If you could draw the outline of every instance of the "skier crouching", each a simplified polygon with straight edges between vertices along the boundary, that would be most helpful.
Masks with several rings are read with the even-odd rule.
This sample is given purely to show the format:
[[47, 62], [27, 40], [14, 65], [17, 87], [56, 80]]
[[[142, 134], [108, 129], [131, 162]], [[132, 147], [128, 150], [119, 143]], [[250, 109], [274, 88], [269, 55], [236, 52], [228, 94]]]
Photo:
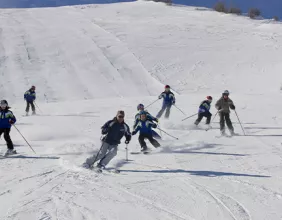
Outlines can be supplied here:
[[12, 124], [13, 124], [16, 122], [16, 118], [13, 114], [12, 111], [8, 110], [11, 108], [8, 106], [8, 102], [6, 100], [2, 100], [0, 103], [0, 137], [4, 132], [4, 138], [7, 144], [7, 149], [8, 147], [7, 153], [6, 151], [5, 156], [16, 154], [16, 151], [14, 150], [14, 146], [10, 136], [10, 132]]
[[194, 124], [197, 125], [200, 123], [204, 116], [205, 117], [207, 118], [206, 120], [206, 124], [209, 125], [210, 123], [212, 114], [210, 112], [210, 106], [212, 101], [212, 97], [211, 96], [207, 96], [207, 99], [201, 102], [201, 103], [199, 107], [198, 113], [198, 117]]
[[140, 132], [139, 137], [139, 142], [141, 146], [141, 151], [147, 151], [147, 145], [145, 141], [145, 139], [146, 137], [155, 148], [160, 147], [160, 145], [158, 141], [153, 138], [152, 129], [152, 128], [156, 128], [157, 126], [156, 124], [148, 120], [147, 121], [146, 111], [145, 113], [144, 111], [140, 113], [140, 119], [141, 119], [138, 123], [135, 129], [132, 133], [132, 135], [133, 135], [137, 134], [138, 130]]
[[83, 165], [83, 167], [88, 168], [93, 168], [94, 162], [99, 161], [97, 168], [100, 171], [105, 168], [108, 163], [117, 155], [118, 146], [120, 143], [120, 141], [125, 135], [126, 139], [125, 143], [128, 145], [131, 139], [130, 129], [129, 127], [124, 121], [125, 114], [124, 111], [118, 111], [117, 116], [112, 120], [110, 120], [104, 124], [101, 128], [102, 130], [102, 134], [105, 135], [102, 140], [102, 145], [99, 152], [86, 160], [86, 161]]

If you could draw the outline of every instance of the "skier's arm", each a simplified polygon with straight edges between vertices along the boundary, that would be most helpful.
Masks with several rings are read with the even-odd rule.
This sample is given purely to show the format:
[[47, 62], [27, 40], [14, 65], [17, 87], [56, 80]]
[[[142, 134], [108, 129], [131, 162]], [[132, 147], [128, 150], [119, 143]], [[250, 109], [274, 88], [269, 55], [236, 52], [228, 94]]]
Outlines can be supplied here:
[[162, 92], [159, 96], [158, 98], [161, 99], [164, 97], [164, 92]]
[[221, 109], [221, 99], [217, 101], [215, 105], [216, 109], [219, 110]]
[[154, 122], [149, 122], [150, 126], [153, 128], [157, 128], [157, 124], [153, 123]]
[[174, 95], [175, 94], [171, 93], [172, 97], [172, 104], [175, 104], [176, 100]]
[[229, 98], [229, 102], [228, 102], [231, 109], [234, 110], [235, 110], [235, 106], [232, 100], [230, 99]]
[[10, 111], [8, 116], [9, 118], [9, 123], [11, 124], [15, 124], [17, 120], [16, 119], [16, 118], [12, 112]]
[[126, 143], [127, 145], [129, 143], [131, 139], [131, 135], [129, 126], [126, 124], [125, 123], [126, 128], [127, 128], [125, 133]]
[[137, 124], [137, 125], [133, 132], [132, 131], [132, 135], [134, 135], [141, 129], [141, 125]]
[[101, 127], [102, 131], [101, 132], [103, 135], [108, 133], [109, 125], [112, 121], [113, 120], [111, 120], [107, 122]]

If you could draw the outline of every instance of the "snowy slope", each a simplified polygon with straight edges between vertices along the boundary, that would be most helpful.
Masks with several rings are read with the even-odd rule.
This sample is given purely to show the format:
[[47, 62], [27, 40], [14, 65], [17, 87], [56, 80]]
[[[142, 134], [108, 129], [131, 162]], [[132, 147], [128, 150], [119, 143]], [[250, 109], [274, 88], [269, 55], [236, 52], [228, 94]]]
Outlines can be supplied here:
[[[0, 11], [0, 95], [9, 101], [18, 120], [17, 126], [38, 153], [34, 155], [16, 130], [12, 128], [12, 137], [19, 155], [9, 158], [0, 157], [0, 219], [42, 219], [141, 220], [170, 220], [174, 219], [217, 220], [263, 220], [267, 219], [278, 220], [282, 218], [281, 157], [282, 118], [281, 107], [281, 74], [282, 30], [280, 25], [215, 13], [195, 11], [191, 8], [170, 7], [150, 2], [137, 2], [106, 5], [98, 5], [37, 9], [9, 9]], [[178, 137], [177, 141], [163, 134], [162, 148], [153, 150], [150, 155], [129, 155], [130, 162], [125, 162], [125, 144], [120, 144], [118, 156], [110, 163], [109, 167], [119, 166], [122, 172], [118, 175], [107, 173], [99, 175], [79, 167], [87, 157], [97, 152], [100, 146], [100, 127], [107, 120], [113, 117], [120, 108], [125, 110], [127, 123], [132, 127], [136, 106], [139, 102], [150, 104], [162, 90], [164, 84], [171, 84], [176, 92], [177, 104], [188, 115], [195, 114], [200, 101], [207, 95], [212, 95], [216, 100], [224, 89], [229, 89], [247, 135], [230, 138], [215, 138], [219, 133], [218, 116], [212, 124], [213, 129], [205, 132], [203, 123], [197, 130], [192, 124], [195, 118], [182, 122], [184, 116], [174, 107], [170, 121], [160, 120], [160, 126], [167, 132]], [[23, 117], [24, 110], [23, 93], [32, 84], [37, 85], [39, 116]], [[129, 145], [130, 153], [140, 150], [136, 136]], [[236, 115], [231, 113], [235, 131], [242, 134]], [[159, 110], [161, 101], [148, 108], [153, 115]], [[5, 145], [1, 139], [1, 151], [5, 152]]]

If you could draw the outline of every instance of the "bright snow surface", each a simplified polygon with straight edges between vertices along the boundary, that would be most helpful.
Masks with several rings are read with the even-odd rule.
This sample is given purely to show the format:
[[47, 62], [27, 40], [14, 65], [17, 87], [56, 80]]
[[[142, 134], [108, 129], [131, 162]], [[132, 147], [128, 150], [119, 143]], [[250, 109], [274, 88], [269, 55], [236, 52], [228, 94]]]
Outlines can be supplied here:
[[[37, 220], [57, 219], [62, 220], [79, 219], [102, 220], [172, 220], [176, 219], [195, 220], [282, 220], [282, 155], [281, 146], [282, 130], [281, 93], [282, 73], [282, 29], [281, 24], [267, 21], [255, 21], [240, 17], [182, 7], [172, 7], [150, 2], [133, 2], [116, 4], [34, 9], [0, 9], [0, 97], [7, 99], [18, 120], [17, 126], [38, 154], [33, 153], [16, 130], [12, 128], [12, 138], [19, 154], [10, 158], [0, 157], [0, 219]], [[189, 116], [196, 113], [199, 104], [208, 94], [214, 97], [214, 103], [225, 89], [229, 89], [247, 136], [227, 138], [216, 138], [219, 133], [218, 117], [213, 121], [211, 130], [205, 132], [204, 119], [198, 129], [193, 126], [194, 118], [182, 122], [184, 115], [174, 107], [169, 121], [161, 120], [159, 125], [167, 132], [179, 138], [175, 140], [163, 133], [162, 148], [153, 149], [150, 155], [129, 155], [129, 161], [125, 162], [125, 145], [123, 140], [117, 157], [110, 163], [109, 167], [119, 166], [121, 174], [98, 174], [80, 167], [86, 158], [98, 151], [100, 147], [100, 126], [113, 117], [118, 109], [126, 111], [126, 122], [132, 127], [137, 104], [141, 102], [146, 105], [154, 101], [163, 89], [164, 84], [170, 84], [175, 92], [178, 106]], [[37, 103], [41, 110], [37, 116], [23, 117], [25, 106], [23, 94], [33, 83], [37, 88]], [[135, 152], [140, 150], [136, 134], [129, 145], [129, 152]], [[244, 134], [233, 111], [231, 115], [237, 133]], [[161, 100], [147, 109], [156, 115], [161, 105]], [[2, 154], [6, 151], [2, 135], [1, 146]], [[217, 112], [212, 104], [212, 114]]]

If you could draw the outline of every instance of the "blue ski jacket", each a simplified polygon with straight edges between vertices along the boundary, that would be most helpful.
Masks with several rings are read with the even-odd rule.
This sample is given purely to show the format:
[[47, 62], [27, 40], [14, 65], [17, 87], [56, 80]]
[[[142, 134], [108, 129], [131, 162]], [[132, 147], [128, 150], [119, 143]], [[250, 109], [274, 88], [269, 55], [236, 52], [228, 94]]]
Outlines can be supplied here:
[[31, 90], [27, 90], [29, 91], [26, 91], [24, 95], [24, 99], [28, 102], [32, 102], [35, 101], [36, 97], [36, 92]]
[[140, 134], [147, 134], [152, 135], [152, 128], [156, 128], [157, 126], [156, 124], [148, 120], [144, 121], [140, 120], [142, 121], [139, 121], [136, 127], [132, 133], [132, 135], [135, 135], [139, 130], [140, 132]]
[[163, 92], [160, 94], [159, 99], [162, 99], [163, 97], [163, 105], [170, 105], [175, 104], [175, 97], [173, 93], [171, 91], [167, 92], [163, 91], [165, 92]]
[[202, 102], [200, 103], [202, 104], [200, 104], [198, 112], [201, 113], [209, 112], [210, 110], [211, 103], [209, 101], [205, 100]]
[[102, 140], [111, 145], [116, 145], [120, 144], [120, 140], [125, 136], [127, 141], [130, 141], [131, 139], [131, 135], [129, 126], [124, 122], [123, 123], [119, 123], [115, 118], [112, 120], [110, 120], [107, 122], [101, 127], [103, 136], [104, 135], [106, 135]]
[[8, 108], [7, 108], [3, 110], [1, 108], [0, 113], [0, 128], [11, 128], [11, 124], [14, 124], [16, 122], [16, 118], [13, 114], [12, 111], [8, 110]]
[[[139, 122], [141, 121], [140, 116], [140, 112], [142, 111], [139, 111], [135, 116], [135, 121], [133, 127], [133, 129], [135, 129], [138, 123]], [[158, 119], [150, 114], [150, 113], [145, 111], [146, 113], [147, 120], [152, 121], [150, 122], [156, 121], [154, 122], [158, 122]]]

